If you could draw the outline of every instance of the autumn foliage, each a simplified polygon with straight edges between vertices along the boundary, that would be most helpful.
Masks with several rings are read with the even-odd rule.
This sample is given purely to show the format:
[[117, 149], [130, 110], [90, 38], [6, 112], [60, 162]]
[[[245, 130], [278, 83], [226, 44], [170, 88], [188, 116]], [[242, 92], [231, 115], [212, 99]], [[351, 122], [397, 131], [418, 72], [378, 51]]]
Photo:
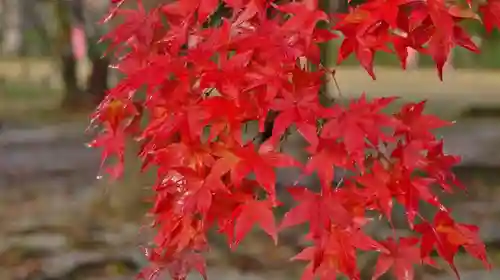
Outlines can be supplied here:
[[[350, 7], [348, 14], [328, 14], [319, 9], [317, 0], [289, 1], [247, 0], [186, 0], [170, 1], [147, 10], [136, 0], [132, 9], [124, 8], [122, 1], [114, 1], [107, 20], [118, 16], [123, 22], [104, 37], [118, 61], [116, 68], [125, 76], [96, 110], [94, 120], [102, 129], [92, 145], [103, 149], [103, 163], [109, 158], [119, 159], [117, 164], [106, 168], [116, 178], [123, 173], [124, 150], [130, 138], [142, 145], [139, 154], [144, 169], [154, 167], [157, 173], [152, 210], [157, 235], [145, 252], [152, 264], [140, 276], [149, 279], [167, 270], [174, 279], [184, 279], [193, 268], [205, 276], [203, 253], [210, 249], [206, 234], [213, 229], [226, 236], [230, 248], [235, 248], [255, 224], [278, 243], [278, 232], [293, 226], [308, 223], [310, 246], [292, 259], [309, 262], [301, 279], [335, 279], [335, 275], [344, 275], [351, 279], [361, 278], [356, 262], [359, 251], [374, 251], [379, 254], [373, 280], [390, 271], [398, 279], [413, 279], [413, 265], [426, 264], [435, 265], [433, 257], [440, 256], [456, 271], [453, 259], [460, 247], [489, 267], [484, 246], [478, 237], [478, 227], [453, 221], [451, 210], [441, 204], [439, 197], [461, 187], [450, 169], [461, 160], [443, 152], [443, 142], [435, 138], [432, 130], [451, 124], [423, 112], [425, 102], [407, 104], [394, 114], [383, 110], [396, 98], [380, 98], [369, 100], [363, 95], [343, 106], [335, 96], [328, 102], [320, 102], [326, 79], [336, 73], [321, 63], [320, 44], [332, 40], [342, 40], [337, 63], [353, 54], [374, 80], [373, 57], [379, 51], [394, 53], [405, 67], [408, 47], [433, 57], [441, 79], [443, 66], [452, 47], [460, 46], [475, 52], [479, 51], [460, 24], [467, 20], [482, 21], [488, 31], [500, 26], [500, 1], [463, 2], [436, 0], [368, 0]], [[277, 197], [275, 169], [284, 167], [299, 167], [304, 175], [317, 174], [322, 186], [317, 189], [294, 185], [286, 188], [297, 203], [277, 225], [273, 211], [280, 203]], [[414, 235], [405, 237], [391, 236], [384, 240], [376, 240], [363, 231], [365, 226], [380, 218], [391, 224], [394, 203], [404, 206], [408, 224]], [[286, 134], [297, 131], [308, 142], [306, 163], [279, 151]], [[261, 132], [271, 113], [275, 115], [271, 136], [263, 142], [244, 136], [250, 123], [258, 123]], [[435, 217], [425, 217], [418, 212], [422, 202], [437, 209]], [[226, 11], [220, 22], [214, 21], [214, 12], [222, 8]], [[338, 170], [348, 171], [342, 181], [333, 183]]]

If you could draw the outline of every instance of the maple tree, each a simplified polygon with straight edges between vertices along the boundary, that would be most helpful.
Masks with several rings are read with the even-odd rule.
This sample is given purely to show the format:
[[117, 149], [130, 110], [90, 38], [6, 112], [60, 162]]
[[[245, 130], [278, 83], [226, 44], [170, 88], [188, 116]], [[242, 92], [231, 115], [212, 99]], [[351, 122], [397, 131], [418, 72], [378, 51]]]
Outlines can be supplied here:
[[[444, 153], [442, 140], [436, 139], [432, 130], [452, 124], [424, 113], [425, 102], [405, 104], [396, 114], [383, 111], [396, 98], [377, 98], [369, 101], [365, 95], [351, 100], [347, 106], [335, 101], [319, 102], [327, 77], [336, 73], [321, 63], [320, 45], [331, 40], [342, 40], [337, 63], [353, 54], [374, 80], [373, 57], [377, 51], [395, 53], [404, 69], [409, 47], [434, 58], [438, 75], [442, 79], [443, 66], [451, 49], [460, 46], [475, 52], [480, 51], [460, 24], [466, 20], [482, 21], [487, 31], [500, 27], [500, 1], [461, 2], [437, 0], [368, 0], [351, 5], [347, 13], [328, 14], [318, 7], [317, 0], [289, 1], [252, 0], [182, 0], [159, 3], [149, 11], [137, 0], [136, 8], [124, 8], [122, 0], [114, 0], [106, 20], [120, 16], [123, 22], [103, 37], [119, 60], [115, 67], [125, 76], [107, 95], [92, 118], [102, 128], [91, 146], [103, 148], [103, 164], [110, 158], [117, 158], [119, 162], [106, 170], [116, 178], [122, 174], [127, 139], [133, 139], [142, 145], [138, 156], [143, 163], [143, 168], [156, 167], [157, 181], [154, 186], [153, 225], [157, 233], [152, 246], [144, 251], [152, 264], [139, 275], [150, 280], [165, 270], [176, 280], [185, 279], [191, 270], [197, 270], [206, 278], [203, 254], [210, 248], [206, 233], [213, 228], [226, 237], [230, 247], [235, 248], [255, 224], [277, 241], [278, 232], [293, 226], [307, 223], [310, 231], [305, 235], [312, 245], [293, 258], [309, 262], [302, 279], [332, 279], [341, 274], [353, 279], [361, 278], [356, 262], [359, 251], [373, 251], [379, 254], [373, 280], [391, 270], [396, 279], [413, 279], [413, 264], [434, 264], [433, 252], [445, 260], [458, 275], [453, 259], [460, 247], [490, 267], [477, 227], [453, 221], [451, 210], [441, 204], [439, 196], [461, 186], [451, 169], [461, 159]], [[277, 195], [275, 169], [283, 167], [298, 167], [306, 174], [317, 174], [322, 185], [319, 190], [295, 185], [287, 189], [297, 203], [284, 217], [280, 225], [276, 225], [273, 209], [280, 205]], [[404, 207], [409, 227], [415, 235], [404, 237], [391, 236], [384, 240], [376, 240], [363, 230], [377, 216], [391, 223], [394, 202]], [[308, 160], [304, 163], [279, 150], [285, 135], [296, 130], [308, 143]], [[260, 133], [272, 114], [274, 119], [271, 136], [260, 141], [244, 135], [249, 123], [258, 122]], [[438, 213], [430, 220], [420, 214], [419, 206], [421, 202], [434, 206]], [[335, 172], [348, 170], [341, 183], [334, 184]], [[220, 21], [213, 21], [213, 14], [224, 8], [225, 12]]]

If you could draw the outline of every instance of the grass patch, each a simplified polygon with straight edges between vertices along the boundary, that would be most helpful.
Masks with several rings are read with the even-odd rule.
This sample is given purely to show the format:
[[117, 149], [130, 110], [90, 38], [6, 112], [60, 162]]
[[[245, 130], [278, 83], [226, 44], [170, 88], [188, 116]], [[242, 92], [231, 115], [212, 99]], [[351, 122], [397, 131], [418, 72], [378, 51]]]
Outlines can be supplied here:
[[8, 80], [1, 84], [0, 85], [0, 100], [5, 102], [24, 103], [28, 102], [29, 104], [40, 103], [41, 101], [45, 101], [45, 103], [52, 101], [58, 102], [62, 96], [61, 92], [57, 90], [51, 88], [37, 83], [33, 83], [27, 82], [23, 80]]
[[3, 118], [13, 117], [17, 115], [26, 115], [31, 114], [35, 111], [41, 111], [56, 108], [59, 104], [62, 97], [61, 92], [39, 84], [8, 80], [0, 85], [0, 116]]
[[61, 101], [63, 97], [62, 91], [50, 87], [39, 83], [32, 83], [19, 80], [8, 80], [0, 84], [0, 119], [5, 121], [14, 122], [18, 122], [30, 124], [51, 124], [66, 121], [76, 121], [80, 120], [85, 121], [88, 119], [89, 110], [85, 110], [70, 112], [61, 109]]

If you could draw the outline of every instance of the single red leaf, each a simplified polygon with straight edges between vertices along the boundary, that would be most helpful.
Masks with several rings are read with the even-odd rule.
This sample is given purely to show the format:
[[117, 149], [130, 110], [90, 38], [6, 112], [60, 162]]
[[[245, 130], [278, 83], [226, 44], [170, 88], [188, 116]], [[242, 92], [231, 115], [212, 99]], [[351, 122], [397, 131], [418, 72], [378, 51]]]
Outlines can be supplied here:
[[423, 168], [430, 176], [436, 180], [445, 191], [450, 192], [452, 191], [448, 183], [450, 182], [453, 185], [459, 187], [465, 191], [465, 188], [456, 177], [452, 170], [452, 168], [460, 162], [460, 157], [452, 155], [445, 154], [443, 148], [444, 150], [444, 141], [440, 140], [429, 144], [427, 155], [427, 165]]
[[344, 226], [348, 226], [352, 223], [353, 219], [351, 215], [341, 204], [337, 197], [333, 194], [320, 194], [314, 193], [303, 187], [294, 187], [287, 190], [298, 203], [299, 204], [285, 214], [285, 215], [279, 228], [283, 229], [308, 222], [312, 231], [315, 234], [322, 230], [324, 224], [332, 220], [336, 224]]
[[320, 21], [327, 21], [328, 19], [327, 15], [321, 10], [316, 9], [315, 4], [309, 6], [307, 2], [292, 2], [288, 3], [279, 5], [274, 5], [277, 9], [285, 13], [293, 14], [293, 17], [285, 22], [283, 26], [285, 30], [295, 31], [300, 30], [311, 36], [317, 24]]
[[421, 261], [417, 238], [409, 237], [400, 238], [397, 242], [390, 236], [387, 240], [379, 242], [386, 248], [386, 252], [379, 255], [378, 259], [372, 279], [375, 280], [387, 272], [392, 266], [392, 273], [397, 280], [414, 280], [414, 265], [422, 263], [433, 265], [431, 258], [425, 258]]
[[372, 16], [373, 17], [386, 22], [392, 27], [397, 27], [397, 18], [399, 13], [400, 5], [405, 4], [406, 1], [398, 0], [391, 0], [387, 1], [379, 0], [371, 1], [365, 3], [360, 7], [363, 9], [368, 9], [373, 11]]
[[334, 225], [324, 233], [319, 243], [312, 247], [308, 247], [291, 259], [298, 260], [310, 261], [311, 270], [307, 269], [303, 277], [310, 277], [311, 275], [316, 275], [323, 279], [335, 279], [338, 273], [342, 273], [351, 279], [359, 279], [359, 273], [356, 262], [356, 249], [366, 250], [370, 250], [386, 252], [386, 249], [379, 243], [369, 237], [359, 229], [347, 228], [347, 229]]
[[390, 170], [386, 170], [380, 162], [375, 162], [372, 168], [372, 172], [363, 174], [355, 178], [356, 182], [366, 188], [366, 191], [371, 198], [372, 198], [376, 208], [382, 212], [389, 221], [393, 220], [392, 219], [393, 195], [389, 187], [392, 179], [391, 177]]
[[487, 32], [490, 33], [492, 32], [494, 28], [500, 29], [500, 0], [488, 0], [479, 5], [479, 12], [481, 13], [484, 26]]
[[423, 113], [425, 107], [426, 101], [422, 101], [418, 103], [410, 103], [403, 106], [399, 113], [394, 116], [401, 121], [400, 125], [397, 128], [395, 134], [398, 135], [405, 135], [411, 139], [432, 140], [436, 137], [432, 134], [432, 130], [446, 126], [452, 125], [447, 121], [442, 120], [437, 117], [433, 115], [427, 115], [423, 114]]
[[333, 140], [329, 140], [321, 139], [316, 150], [311, 150], [313, 154], [308, 161], [304, 170], [306, 174], [310, 174], [315, 171], [318, 175], [322, 186], [325, 189], [330, 188], [333, 182], [334, 176], [334, 170], [337, 168], [348, 168], [352, 167], [347, 153], [344, 144]]
[[260, 151], [255, 151], [255, 147], [252, 142], [243, 147], [234, 147], [234, 149], [229, 149], [220, 145], [215, 152], [220, 158], [215, 164], [209, 176], [219, 178], [230, 171], [231, 182], [237, 186], [241, 185], [243, 179], [253, 171], [257, 180], [265, 191], [271, 196], [271, 200], [275, 200], [275, 189], [276, 179], [275, 168], [292, 167], [296, 167], [301, 166], [299, 162], [289, 155], [281, 153], [275, 152], [267, 146], [261, 146]]
[[272, 209], [272, 204], [268, 201], [250, 200], [235, 210], [234, 214], [236, 221], [234, 230], [235, 232], [234, 239], [231, 246], [235, 248], [256, 223], [273, 239], [273, 240], [277, 245], [277, 232], [274, 215]]
[[101, 162], [100, 169], [103, 169], [105, 164], [109, 158], [113, 157], [117, 157], [117, 162], [111, 167], [105, 169], [106, 173], [110, 174], [113, 179], [117, 179], [122, 176], [124, 170], [125, 152], [125, 133], [121, 130], [111, 131], [113, 130], [109, 128], [105, 128], [105, 131], [103, 132], [89, 144], [89, 147], [102, 149], [101, 156]]
[[392, 158], [396, 158], [400, 160], [402, 165], [409, 170], [413, 170], [417, 168], [423, 168], [427, 165], [426, 156], [425, 142], [418, 140], [412, 140], [414, 141], [409, 141], [403, 144], [402, 142], [398, 142], [397, 147], [393, 151], [391, 155]]
[[194, 269], [199, 272], [203, 279], [207, 280], [206, 263], [202, 255], [191, 252], [184, 252], [173, 258], [165, 258], [161, 253], [149, 249], [144, 252], [152, 264], [142, 269], [136, 279], [151, 280], [158, 280], [166, 277], [162, 271], [167, 270], [171, 278], [177, 280], [186, 279], [188, 270]]
[[[381, 111], [392, 102], [395, 98], [381, 98], [375, 99], [370, 102], [366, 101], [366, 96], [363, 94], [360, 99], [351, 101], [347, 109], [334, 109], [332, 116], [323, 127], [320, 137], [326, 139], [333, 139], [338, 140], [342, 139], [346, 149], [352, 160], [356, 162], [357, 166], [361, 168], [364, 166], [365, 154], [365, 148], [373, 145], [377, 146], [380, 140], [390, 140], [382, 131], [383, 129], [396, 127], [396, 120], [385, 115]], [[372, 144], [367, 144], [367, 139]]]
[[453, 34], [448, 34], [440, 33], [436, 32], [431, 38], [428, 49], [429, 53], [432, 57], [436, 64], [436, 69], [437, 69], [440, 80], [443, 80], [443, 68], [446, 62], [450, 58], [450, 53], [454, 44], [453, 43]]
[[473, 42], [471, 38], [462, 27], [458, 26], [455, 26], [453, 30], [453, 40], [455, 44], [475, 53], [480, 53], [480, 48], [475, 44], [477, 43]]
[[447, 261], [457, 276], [458, 278], [459, 274], [454, 262], [454, 257], [460, 246], [471, 248], [472, 255], [481, 260], [489, 269], [490, 265], [487, 259], [486, 251], [484, 245], [480, 240], [478, 236], [478, 231], [477, 227], [456, 223], [446, 211], [439, 211], [434, 218], [433, 224], [432, 225], [426, 222], [415, 226], [415, 230], [422, 234], [421, 256], [424, 257], [429, 256], [434, 247], [440, 256]]

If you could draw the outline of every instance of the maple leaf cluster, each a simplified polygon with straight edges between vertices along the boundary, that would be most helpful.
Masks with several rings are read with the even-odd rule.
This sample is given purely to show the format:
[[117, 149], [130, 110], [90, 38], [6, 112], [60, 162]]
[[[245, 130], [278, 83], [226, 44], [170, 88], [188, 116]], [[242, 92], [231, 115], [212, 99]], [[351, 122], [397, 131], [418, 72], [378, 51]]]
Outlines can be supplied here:
[[[432, 130], [451, 124], [423, 113], [425, 102], [405, 104], [397, 113], [387, 113], [384, 109], [396, 98], [380, 98], [369, 100], [363, 95], [345, 105], [320, 103], [320, 93], [327, 77], [334, 73], [321, 64], [320, 44], [337, 38], [342, 41], [339, 53], [339, 63], [353, 53], [374, 79], [373, 58], [376, 51], [394, 52], [400, 59], [404, 69], [409, 47], [434, 58], [440, 76], [450, 49], [456, 45], [478, 52], [477, 48], [460, 24], [464, 20], [483, 20], [487, 30], [500, 26], [499, 0], [491, 0], [467, 5], [444, 0], [369, 0], [350, 7], [349, 13], [330, 15], [319, 9], [316, 0], [293, 1], [245, 0], [181, 0], [160, 4], [148, 10], [137, 0], [134, 8], [125, 8], [122, 1], [114, 1], [107, 19], [121, 17], [121, 23], [104, 37], [118, 61], [116, 68], [125, 76], [107, 95], [96, 111], [93, 119], [102, 129], [91, 145], [103, 149], [103, 164], [109, 157], [118, 158], [118, 163], [106, 169], [116, 178], [122, 174], [127, 139], [133, 139], [142, 145], [138, 156], [143, 163], [143, 170], [154, 166], [157, 174], [152, 210], [157, 236], [145, 251], [152, 264], [140, 276], [150, 279], [167, 270], [174, 279], [184, 279], [193, 268], [206, 277], [203, 255], [209, 248], [207, 233], [213, 229], [226, 236], [230, 247], [234, 249], [256, 224], [277, 242], [278, 232], [299, 224], [309, 224], [309, 231], [305, 236], [312, 244], [293, 258], [309, 262], [302, 279], [332, 279], [342, 274], [351, 279], [361, 278], [356, 262], [359, 251], [373, 251], [379, 254], [373, 280], [390, 270], [399, 279], [413, 279], [413, 264], [434, 264], [432, 256], [435, 251], [458, 273], [452, 260], [461, 247], [489, 267], [484, 246], [478, 236], [478, 227], [454, 222], [450, 209], [441, 204], [439, 196], [461, 186], [450, 169], [461, 160], [443, 152], [443, 142], [435, 138]], [[277, 226], [273, 209], [280, 205], [276, 190], [276, 168], [300, 167], [304, 174], [317, 174], [322, 185], [318, 190], [296, 185], [287, 189], [297, 203]], [[373, 217], [382, 217], [391, 224], [394, 202], [404, 207], [409, 227], [415, 235], [400, 238], [392, 236], [384, 240], [376, 240], [365, 232], [365, 226], [373, 222]], [[308, 142], [306, 163], [280, 151], [283, 136], [294, 130]], [[271, 113], [275, 115], [271, 137], [261, 143], [245, 136], [249, 123], [258, 123], [261, 133]], [[419, 205], [423, 202], [435, 207], [438, 213], [429, 221], [419, 213]], [[209, 25], [212, 15], [222, 7], [228, 11], [219, 23]], [[341, 184], [333, 184], [335, 172], [348, 171]], [[312, 67], [303, 67], [304, 58]]]

